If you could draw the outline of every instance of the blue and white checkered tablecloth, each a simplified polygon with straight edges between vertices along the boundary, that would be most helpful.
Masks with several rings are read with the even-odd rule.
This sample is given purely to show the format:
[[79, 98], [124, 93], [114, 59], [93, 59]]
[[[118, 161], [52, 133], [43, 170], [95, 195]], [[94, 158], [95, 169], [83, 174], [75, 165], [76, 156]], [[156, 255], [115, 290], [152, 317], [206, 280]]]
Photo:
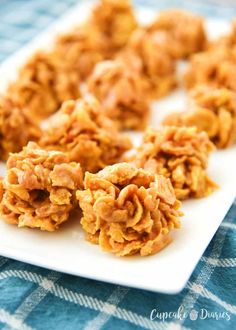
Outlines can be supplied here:
[[[236, 329], [236, 203], [231, 208], [197, 266], [186, 287], [180, 294], [170, 296], [117, 286], [59, 273], [0, 257], [0, 329], [18, 329], [27, 330], [38, 329], [47, 330], [88, 329], [92, 330], [101, 329], [105, 330], [148, 329], [215, 329]], [[43, 0], [0, 0], [0, 61], [17, 50], [77, 2], [76, 0], [53, 1]], [[155, 1], [135, 0], [135, 5], [150, 6], [160, 9], [168, 7], [183, 7], [208, 16], [229, 18], [236, 17], [236, 0], [208, 0], [204, 1], [178, 0], [171, 0]], [[218, 6], [212, 4], [218, 2]]]

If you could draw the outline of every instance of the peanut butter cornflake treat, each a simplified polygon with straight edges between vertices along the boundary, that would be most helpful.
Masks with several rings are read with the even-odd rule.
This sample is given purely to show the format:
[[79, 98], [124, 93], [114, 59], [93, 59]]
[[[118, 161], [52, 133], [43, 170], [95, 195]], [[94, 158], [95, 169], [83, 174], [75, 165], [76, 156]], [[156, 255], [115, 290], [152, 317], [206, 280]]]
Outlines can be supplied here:
[[83, 216], [81, 222], [89, 241], [100, 245], [103, 250], [114, 253], [118, 256], [123, 256], [132, 255], [138, 253], [142, 256], [155, 254], [171, 242], [170, 231], [180, 227], [179, 217], [183, 214], [179, 210], [181, 203], [176, 199], [174, 191], [170, 181], [162, 176], [154, 175], [127, 163], [121, 163], [107, 167], [96, 174], [86, 173], [84, 182], [85, 186], [85, 191], [77, 191], [76, 195], [83, 212]]
[[176, 85], [175, 66], [175, 61], [169, 51], [168, 47], [168, 43], [161, 33], [155, 32], [150, 33], [143, 29], [138, 29], [132, 34], [126, 49], [120, 53], [119, 58], [134, 71], [137, 71], [144, 81], [146, 85], [144, 89], [149, 97], [153, 99], [161, 97], [165, 95], [172, 90]]
[[170, 179], [174, 188], [177, 199], [184, 199], [192, 197], [197, 198], [207, 196], [216, 188], [216, 184], [207, 176], [206, 171], [208, 163], [208, 157], [210, 152], [214, 150], [214, 146], [210, 141], [206, 133], [204, 132], [198, 133], [196, 127], [181, 127], [168, 126], [158, 129], [149, 128], [144, 135], [143, 142], [134, 157], [134, 164], [138, 167], [150, 172], [160, 174]]
[[95, 172], [108, 165], [116, 163], [120, 158], [124, 152], [130, 149], [132, 145], [130, 139], [126, 136], [118, 132], [114, 123], [107, 117], [103, 114], [103, 110], [97, 100], [92, 97], [86, 99], [74, 101], [66, 101], [58, 112], [53, 117], [49, 126], [44, 132], [40, 141], [40, 145], [48, 150], [58, 150], [64, 152], [71, 161], [75, 161], [80, 163], [82, 168], [91, 172]]
[[171, 114], [165, 118], [164, 123], [165, 125], [188, 126], [196, 126], [199, 132], [204, 131], [207, 133], [211, 141], [215, 144], [217, 148], [226, 148], [235, 143], [236, 139], [236, 94], [228, 89], [222, 88], [212, 88], [208, 86], [200, 86], [194, 89], [193, 89], [190, 95], [191, 97], [190, 109], [186, 111]]
[[92, 14], [88, 23], [96, 28], [101, 31], [106, 40], [107, 45], [110, 45], [107, 48], [108, 54], [112, 55], [116, 51], [122, 48], [127, 42], [130, 36], [133, 31], [137, 26], [137, 22], [135, 17], [129, 0], [101, 0], [96, 6], [93, 10]]
[[13, 99], [23, 107], [27, 108], [31, 116], [31, 117], [37, 121], [47, 117], [56, 111], [57, 111], [63, 101], [69, 99], [77, 99], [80, 95], [80, 86], [79, 88], [80, 81], [79, 72], [76, 71], [69, 66], [66, 61], [59, 57], [53, 52], [38, 52], [30, 58], [20, 70], [17, 80], [9, 86], [9, 93]]
[[185, 86], [190, 89], [202, 84], [210, 85], [216, 87], [224, 87], [236, 92], [236, 82], [235, 78], [236, 72], [236, 47], [230, 48], [222, 46], [223, 47], [217, 47], [204, 52], [193, 55], [191, 58], [184, 76]]
[[17, 152], [21, 150], [23, 146], [24, 146], [30, 141], [38, 140], [41, 135], [41, 131], [39, 127], [34, 123], [29, 114], [8, 96], [0, 96], [0, 159], [6, 160], [10, 152]]
[[62, 223], [68, 219], [69, 215], [75, 204], [75, 191], [82, 188], [83, 184], [82, 170], [79, 164], [71, 162], [65, 154], [57, 151], [47, 151], [40, 149], [38, 145], [33, 142], [29, 142], [27, 146], [19, 153], [11, 154], [7, 163], [7, 174], [2, 183], [3, 191], [0, 207], [1, 216], [9, 223], [18, 225], [20, 227], [25, 227], [38, 228], [42, 230], [53, 231]]
[[171, 9], [171, 10], [162, 11], [157, 18], [148, 28], [149, 31], [162, 31], [167, 33], [171, 39], [170, 43], [170, 47], [172, 47], [172, 54], [174, 54], [176, 58], [185, 58], [192, 54], [200, 51], [204, 49], [206, 42], [206, 36], [203, 23], [203, 19], [199, 16], [184, 11]]
[[105, 114], [115, 122], [120, 129], [144, 129], [147, 123], [147, 121], [150, 112], [149, 103], [144, 91], [144, 83], [141, 76], [136, 71], [132, 70], [125, 64], [118, 60], [105, 61], [98, 63], [88, 81], [88, 90], [99, 99], [105, 111]]
[[96, 63], [103, 60], [106, 54], [108, 45], [106, 39], [98, 27], [95, 26], [88, 23], [77, 27], [71, 31], [68, 32], [57, 37], [54, 47], [54, 50], [57, 56], [65, 61], [70, 69], [78, 73], [82, 81], [86, 80]]

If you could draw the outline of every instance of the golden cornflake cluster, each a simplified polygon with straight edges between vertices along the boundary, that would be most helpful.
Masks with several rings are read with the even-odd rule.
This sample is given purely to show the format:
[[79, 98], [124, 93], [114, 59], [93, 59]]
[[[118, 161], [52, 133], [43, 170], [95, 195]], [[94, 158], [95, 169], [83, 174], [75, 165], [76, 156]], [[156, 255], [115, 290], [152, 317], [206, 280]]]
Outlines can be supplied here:
[[228, 88], [236, 92], [235, 73], [236, 75], [236, 48], [232, 49], [222, 46], [215, 49], [206, 51], [192, 56], [186, 72], [184, 77], [185, 83], [187, 88], [192, 88], [200, 84], [206, 84], [211, 86]]
[[172, 229], [180, 227], [179, 217], [183, 214], [179, 211], [180, 203], [176, 198], [174, 191], [170, 181], [162, 176], [154, 175], [141, 169], [138, 169], [130, 164], [126, 163], [120, 163], [106, 168], [96, 174], [86, 173], [84, 182], [85, 186], [85, 191], [78, 191], [76, 195], [83, 212], [83, 216], [81, 222], [83, 228], [87, 234], [87, 239], [93, 243], [99, 244], [103, 250], [114, 253], [119, 256], [123, 256], [132, 255], [138, 253], [142, 256], [156, 253], [172, 241], [169, 233]]
[[142, 129], [146, 126], [150, 111], [149, 104], [145, 95], [143, 80], [135, 70], [130, 70], [129, 66], [118, 60], [103, 61], [97, 64], [92, 75], [90, 77], [88, 81], [88, 90], [99, 99], [105, 111], [105, 114], [113, 120], [118, 125], [119, 129]]
[[23, 146], [27, 144], [28, 141], [38, 140], [41, 134], [40, 128], [32, 121], [31, 117], [24, 108], [22, 108], [16, 103], [11, 100], [11, 98], [4, 96], [0, 96], [0, 159], [6, 160], [10, 152], [17, 152], [21, 150]]
[[209, 195], [217, 186], [207, 177], [206, 170], [208, 163], [208, 157], [210, 152], [214, 150], [214, 146], [210, 141], [206, 133], [202, 132], [198, 133], [196, 127], [184, 127], [166, 126], [156, 130], [151, 128], [147, 130], [143, 138], [143, 142], [138, 149], [133, 159], [134, 164], [138, 167], [153, 173], [161, 174], [170, 179], [174, 188], [177, 199], [184, 199], [192, 197], [196, 197], [197, 198]]
[[135, 17], [129, 0], [101, 0], [94, 9], [90, 18], [89, 23], [97, 28], [103, 35], [106, 40], [106, 42], [109, 47], [107, 47], [107, 56], [111, 56], [116, 51], [124, 47], [133, 31], [137, 26], [137, 22]]
[[170, 50], [172, 55], [177, 59], [181, 58], [185, 58], [192, 54], [200, 51], [204, 49], [206, 42], [206, 37], [202, 18], [184, 11], [178, 10], [167, 10], [160, 13], [157, 18], [148, 28], [149, 31], [161, 31], [168, 34], [169, 44]]
[[205, 131], [211, 140], [216, 146], [218, 148], [225, 148], [233, 144], [236, 140], [236, 94], [228, 89], [222, 88], [213, 88], [206, 86], [200, 86], [192, 90], [191, 97], [190, 109], [183, 112], [171, 114], [165, 118], [164, 123], [165, 125], [188, 126], [196, 126], [199, 131]]
[[57, 57], [61, 58], [69, 66], [71, 70], [75, 72], [79, 75], [79, 79], [83, 81], [87, 79], [93, 68], [96, 63], [103, 60], [106, 55], [108, 45], [106, 40], [99, 28], [93, 25], [88, 24], [84, 24], [62, 35], [59, 35], [56, 41], [54, 48]]
[[41, 147], [50, 150], [58, 150], [63, 152], [69, 157], [70, 161], [75, 161], [80, 163], [82, 168], [91, 172], [95, 172], [108, 165], [116, 163], [120, 158], [124, 152], [131, 148], [132, 145], [130, 139], [118, 132], [114, 123], [109, 118], [105, 116], [99, 103], [94, 97], [88, 97], [87, 99], [74, 101], [66, 101], [58, 112], [54, 116], [48, 128], [43, 132], [42, 137], [39, 143]]
[[158, 98], [165, 95], [172, 90], [176, 86], [175, 67], [175, 62], [168, 50], [168, 44], [165, 39], [162, 38], [159, 32], [154, 32], [152, 33], [148, 32], [144, 29], [137, 29], [132, 35], [125, 51], [118, 56], [131, 67], [133, 71], [137, 71], [144, 81], [146, 86], [144, 87], [150, 98]]
[[42, 230], [52, 231], [58, 228], [60, 224], [68, 219], [69, 215], [75, 204], [75, 193], [77, 189], [81, 189], [83, 185], [82, 171], [79, 164], [71, 162], [65, 154], [55, 151], [47, 151], [40, 149], [38, 145], [34, 142], [30, 142], [21, 152], [10, 155], [7, 162], [7, 174], [2, 183], [3, 191], [0, 206], [1, 216], [9, 223], [18, 225], [20, 227], [25, 227], [38, 228]]
[[75, 99], [79, 97], [80, 93], [80, 86], [79, 73], [71, 69], [67, 62], [56, 56], [55, 53], [38, 52], [20, 69], [18, 79], [9, 86], [9, 93], [15, 102], [17, 102], [21, 106], [27, 109], [33, 119], [37, 121], [47, 117], [58, 109], [63, 101], [69, 99]]

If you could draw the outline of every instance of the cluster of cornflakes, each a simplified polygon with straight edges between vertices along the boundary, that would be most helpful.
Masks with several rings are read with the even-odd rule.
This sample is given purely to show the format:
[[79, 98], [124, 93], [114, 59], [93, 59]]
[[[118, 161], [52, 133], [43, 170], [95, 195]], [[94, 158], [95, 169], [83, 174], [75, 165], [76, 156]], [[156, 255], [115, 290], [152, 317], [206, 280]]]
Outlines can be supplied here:
[[26, 145], [28, 141], [37, 141], [41, 135], [41, 131], [39, 127], [35, 124], [31, 118], [31, 116], [25, 109], [20, 107], [16, 102], [14, 102], [9, 98], [5, 96], [0, 96], [0, 159], [5, 160], [7, 159], [10, 152], [16, 152], [21, 151], [22, 147]]
[[156, 19], [148, 28], [149, 31], [156, 31], [161, 32], [167, 35], [170, 52], [177, 59], [181, 58], [185, 58], [192, 54], [203, 50], [206, 44], [206, 37], [202, 18], [184, 11], [178, 10], [167, 10], [160, 13]]
[[[7, 159], [7, 175], [0, 182], [0, 213], [7, 222], [23, 227], [38, 228], [42, 230], [53, 231], [69, 218], [72, 211], [82, 208], [81, 223], [89, 241], [100, 245], [103, 250], [122, 256], [138, 254], [144, 256], [156, 253], [171, 242], [171, 230], [180, 227], [180, 200], [207, 196], [218, 187], [207, 175], [208, 158], [215, 145], [219, 148], [224, 148], [236, 142], [236, 83], [234, 77], [236, 73], [236, 23], [233, 24], [231, 33], [214, 42], [209, 42], [206, 37], [203, 21], [200, 17], [183, 11], [173, 10], [163, 11], [150, 25], [139, 27], [129, 0], [100, 0], [86, 22], [58, 36], [48, 50], [37, 52], [22, 66], [15, 81], [11, 82], [4, 97], [0, 98], [0, 159]], [[156, 129], [148, 128], [144, 135], [143, 141], [133, 154], [128, 153], [132, 147], [131, 139], [119, 131], [128, 129], [143, 130], [149, 120], [151, 100], [164, 96], [176, 87], [178, 82], [176, 70], [177, 59], [191, 59], [184, 77], [187, 88], [192, 89], [189, 110], [169, 116], [165, 119], [163, 127]]]
[[132, 32], [136, 29], [137, 25], [138, 25], [131, 5], [129, 0], [101, 0], [94, 9], [90, 18], [89, 23], [93, 27], [95, 26], [101, 32], [105, 39], [108, 46], [107, 49], [108, 56], [112, 55], [126, 45], [127, 42]]
[[175, 70], [176, 64], [174, 59], [168, 51], [168, 41], [164, 38], [162, 38], [159, 32], [149, 32], [144, 29], [138, 29], [132, 34], [126, 49], [123, 53], [120, 54], [120, 58], [134, 71], [138, 72], [145, 84], [144, 89], [148, 97], [152, 99], [158, 98], [165, 95], [173, 89], [176, 85], [176, 77]]
[[80, 95], [79, 74], [75, 70], [71, 70], [70, 66], [64, 61], [52, 52], [47, 53], [41, 51], [32, 56], [28, 62], [21, 68], [18, 75], [18, 79], [9, 86], [8, 93], [9, 97], [27, 110], [32, 118], [34, 120], [38, 121], [46, 118], [58, 109], [64, 100], [71, 99], [77, 99]]
[[192, 90], [191, 95], [190, 93], [192, 99], [189, 106], [189, 110], [178, 113], [171, 114], [165, 118], [164, 123], [165, 125], [188, 126], [196, 126], [199, 131], [205, 131], [211, 140], [216, 146], [218, 148], [225, 148], [233, 144], [236, 140], [236, 94], [228, 89], [222, 88], [214, 88], [206, 86], [199, 86]]
[[84, 24], [84, 25], [77, 27], [71, 31], [57, 37], [54, 48], [54, 51], [57, 57], [63, 59], [71, 69], [78, 74], [78, 78], [82, 81], [86, 80], [92, 71], [95, 64], [101, 61], [106, 57], [107, 49], [107, 42], [104, 36], [98, 27], [88, 24]]
[[206, 133], [202, 132], [198, 133], [196, 127], [184, 127], [166, 126], [159, 129], [155, 129], [149, 128], [144, 135], [142, 143], [137, 150], [133, 158], [133, 162], [138, 168], [142, 168], [151, 173], [160, 174], [170, 179], [175, 191], [176, 197], [181, 200], [192, 197], [198, 198], [203, 197], [208, 195], [216, 188], [216, 184], [207, 176], [206, 170], [208, 163], [208, 157], [210, 152], [214, 150], [214, 146], [210, 141]]
[[192, 56], [186, 72], [184, 77], [186, 86], [188, 88], [192, 88], [200, 84], [205, 84], [217, 87], [224, 87], [236, 91], [235, 75], [236, 73], [236, 48], [229, 48], [222, 45], [204, 52], [198, 53]]
[[119, 129], [144, 129], [146, 126], [150, 111], [149, 105], [144, 90], [144, 84], [142, 79], [138, 73], [130, 68], [121, 61], [117, 60], [107, 60], [97, 64], [93, 72], [88, 81], [88, 88], [90, 92], [100, 100], [106, 115], [112, 119], [117, 125]]
[[1, 215], [7, 222], [23, 227], [39, 228], [42, 230], [52, 231], [58, 228], [60, 224], [68, 220], [70, 212], [73, 208], [75, 204], [75, 191], [83, 187], [83, 179], [81, 167], [78, 163], [70, 162], [68, 158], [64, 153], [56, 151], [48, 151], [41, 149], [35, 142], [29, 142], [27, 146], [19, 153], [11, 154], [7, 162], [7, 175], [2, 183], [2, 195], [0, 207]]
[[170, 231], [175, 228], [180, 228], [179, 217], [183, 214], [179, 211], [180, 203], [176, 198], [173, 188], [169, 180], [162, 176], [154, 175], [148, 172], [126, 163], [121, 163], [115, 165], [109, 166], [95, 174], [86, 173], [84, 182], [85, 190], [81, 191], [78, 190], [76, 195], [78, 199], [83, 212], [81, 223], [87, 235], [87, 239], [93, 243], [99, 244], [103, 250], [114, 253], [119, 256], [123, 256], [132, 255], [138, 253], [142, 256], [153, 254], [159, 251], [171, 242]]
[[70, 160], [80, 163], [84, 171], [96, 172], [106, 166], [117, 162], [125, 151], [129, 150], [132, 145], [130, 139], [126, 136], [119, 133], [114, 123], [109, 118], [105, 116], [99, 103], [94, 97], [87, 97], [87, 99], [74, 101], [72, 100], [63, 103], [62, 107], [54, 116], [48, 126], [43, 132], [39, 143], [42, 148], [49, 150], [58, 150], [66, 154]]

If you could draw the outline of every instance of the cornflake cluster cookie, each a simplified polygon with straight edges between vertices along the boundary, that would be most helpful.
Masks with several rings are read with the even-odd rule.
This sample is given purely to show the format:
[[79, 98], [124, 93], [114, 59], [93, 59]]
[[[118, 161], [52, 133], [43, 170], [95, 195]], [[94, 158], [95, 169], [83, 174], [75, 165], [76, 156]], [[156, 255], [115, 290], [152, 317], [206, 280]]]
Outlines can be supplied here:
[[79, 75], [80, 80], [82, 81], [86, 80], [96, 63], [103, 60], [105, 58], [107, 51], [107, 47], [108, 47], [106, 39], [101, 31], [96, 26], [89, 24], [84, 24], [84, 25], [77, 27], [71, 31], [68, 32], [57, 37], [54, 47], [54, 51], [59, 58], [63, 59], [63, 61], [67, 63], [68, 67]]
[[125, 151], [129, 150], [132, 145], [130, 139], [126, 136], [118, 132], [116, 126], [109, 118], [105, 116], [99, 103], [94, 97], [86, 97], [88, 98], [75, 101], [66, 101], [58, 112], [52, 118], [48, 128], [43, 132], [41, 140], [39, 142], [42, 148], [49, 150], [58, 150], [64, 152], [71, 161], [79, 162], [84, 171], [96, 172], [106, 166], [117, 162]]
[[170, 181], [162, 176], [157, 176], [135, 167], [127, 163], [120, 163], [106, 168], [96, 174], [86, 173], [84, 182], [85, 186], [85, 191], [77, 191], [76, 195], [83, 212], [82, 226], [86, 233], [89, 241], [100, 245], [103, 250], [114, 253], [118, 256], [123, 256], [132, 255], [138, 253], [142, 256], [156, 253], [172, 241], [169, 233], [172, 229], [180, 227], [179, 217], [183, 214], [179, 210], [181, 203], [176, 199], [174, 191]]
[[28, 110], [32, 118], [37, 121], [47, 117], [56, 111], [57, 111], [63, 101], [69, 99], [74, 99], [80, 97], [80, 83], [79, 72], [72, 70], [63, 59], [58, 57], [52, 52], [39, 52], [31, 57], [20, 70], [17, 80], [10, 85], [8, 92], [14, 100], [16, 102]]
[[2, 217], [9, 223], [18, 225], [20, 227], [25, 227], [38, 228], [42, 230], [52, 231], [58, 228], [60, 224], [68, 219], [69, 215], [75, 204], [75, 191], [83, 187], [83, 180], [82, 171], [80, 165], [69, 161], [68, 157], [63, 153], [56, 151], [46, 151], [42, 149], [34, 142], [29, 142], [27, 146], [19, 153], [11, 154], [7, 162], [7, 174], [2, 183], [3, 191], [0, 206], [0, 212]]
[[150, 112], [149, 103], [145, 94], [145, 86], [142, 77], [134, 70], [130, 70], [129, 66], [125, 65], [122, 61], [116, 60], [111, 60], [109, 61], [105, 61], [98, 63], [88, 81], [88, 90], [100, 100], [106, 115], [112, 119], [118, 125], [119, 129], [134, 129], [136, 130], [145, 128]]
[[155, 20], [148, 28], [149, 31], [161, 31], [167, 33], [169, 37], [169, 47], [172, 47], [171, 53], [178, 59], [181, 58], [185, 58], [192, 54], [200, 51], [204, 49], [206, 42], [206, 36], [203, 23], [203, 19], [199, 16], [191, 14], [191, 13], [179, 10], [174, 10], [170, 10], [162, 11]]
[[163, 123], [166, 125], [185, 126], [196, 126], [199, 132], [204, 131], [207, 133], [211, 141], [215, 144], [217, 148], [226, 148], [233, 144], [236, 140], [236, 94], [228, 89], [222, 88], [212, 88], [208, 86], [199, 86], [192, 90], [190, 95], [191, 97], [190, 109], [179, 113], [173, 113], [166, 117]]
[[101, 32], [106, 40], [106, 42], [109, 47], [107, 47], [107, 55], [108, 57], [112, 56], [115, 52], [124, 47], [133, 31], [137, 26], [137, 22], [133, 12], [133, 10], [129, 0], [101, 0], [96, 6], [93, 10], [92, 14], [89, 20], [89, 24], [93, 27], [94, 26]]
[[155, 173], [163, 175], [171, 180], [177, 198], [182, 200], [188, 198], [193, 197], [197, 198], [207, 196], [216, 188], [216, 184], [208, 177], [206, 171], [208, 163], [208, 157], [210, 152], [214, 150], [214, 146], [210, 141], [206, 133], [202, 132], [198, 133], [196, 127], [184, 127], [166, 126], [159, 129], [155, 129], [149, 128], [144, 135], [142, 143], [134, 156], [133, 161], [136, 166], [145, 170], [151, 173]]
[[34, 122], [29, 114], [9, 97], [5, 96], [0, 96], [0, 159], [6, 160], [10, 152], [17, 152], [21, 150], [23, 146], [27, 144], [28, 141], [36, 141], [40, 138], [41, 134], [41, 130]]
[[119, 56], [120, 59], [134, 71], [137, 71], [144, 81], [146, 86], [144, 87], [148, 96], [152, 99], [162, 97], [172, 90], [176, 86], [175, 61], [169, 51], [168, 44], [159, 32], [148, 33], [145, 29], [137, 29], [131, 36], [127, 47]]
[[236, 70], [236, 48], [231, 49], [226, 47], [218, 47], [215, 49], [206, 51], [192, 56], [188, 65], [184, 78], [185, 83], [186, 87], [190, 89], [195, 87], [198, 85], [206, 85], [218, 87], [223, 87], [227, 88], [236, 92], [236, 84], [235, 80]]

